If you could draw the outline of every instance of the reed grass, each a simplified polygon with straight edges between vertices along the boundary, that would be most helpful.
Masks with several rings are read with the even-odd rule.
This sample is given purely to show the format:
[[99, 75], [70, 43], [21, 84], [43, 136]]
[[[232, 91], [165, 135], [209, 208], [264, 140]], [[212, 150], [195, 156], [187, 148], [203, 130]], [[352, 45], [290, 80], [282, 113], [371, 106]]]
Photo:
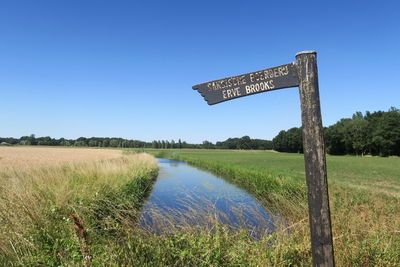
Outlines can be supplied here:
[[72, 161], [62, 164], [50, 164], [46, 167], [37, 168], [37, 165], [20, 167], [16, 164], [0, 171], [0, 266], [18, 265], [70, 265], [91, 264], [93, 258], [97, 259], [98, 247], [105, 243], [118, 241], [118, 229], [125, 225], [132, 225], [143, 200], [150, 189], [157, 172], [157, 164], [155, 158], [146, 154], [123, 154], [119, 152], [120, 157], [95, 161], [96, 157], [76, 162]]

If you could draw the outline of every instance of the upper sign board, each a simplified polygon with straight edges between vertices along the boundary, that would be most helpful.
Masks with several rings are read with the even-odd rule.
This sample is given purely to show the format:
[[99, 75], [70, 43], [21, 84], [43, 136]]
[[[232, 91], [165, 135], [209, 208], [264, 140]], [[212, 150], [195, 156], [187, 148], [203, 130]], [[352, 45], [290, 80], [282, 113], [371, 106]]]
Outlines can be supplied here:
[[288, 64], [267, 69], [249, 73], [225, 78], [204, 83], [193, 86], [193, 89], [197, 90], [202, 95], [209, 105], [211, 105], [230, 100], [236, 98], [258, 93], [279, 89], [299, 86], [299, 81], [297, 71], [296, 63], [290, 63]]

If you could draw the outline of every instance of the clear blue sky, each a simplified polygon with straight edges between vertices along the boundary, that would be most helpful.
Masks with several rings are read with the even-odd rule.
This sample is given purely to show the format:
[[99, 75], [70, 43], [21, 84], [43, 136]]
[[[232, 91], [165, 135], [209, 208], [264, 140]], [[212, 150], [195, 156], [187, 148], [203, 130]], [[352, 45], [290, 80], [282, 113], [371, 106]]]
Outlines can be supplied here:
[[294, 61], [296, 52], [315, 49], [318, 53], [319, 76], [323, 122], [327, 126], [358, 111], [388, 110], [392, 106], [400, 107], [400, 2], [396, 1], [131, 1], [68, 0], [60, 1], [8, 0], [0, 2], [0, 137], [30, 135], [75, 138], [82, 136], [119, 137], [149, 141], [163, 139], [182, 139], [190, 142], [213, 141], [248, 135], [254, 138], [271, 139], [281, 130], [300, 125], [300, 114], [298, 88], [292, 88], [254, 95], [210, 106], [190, 86], [206, 81], [249, 72]]

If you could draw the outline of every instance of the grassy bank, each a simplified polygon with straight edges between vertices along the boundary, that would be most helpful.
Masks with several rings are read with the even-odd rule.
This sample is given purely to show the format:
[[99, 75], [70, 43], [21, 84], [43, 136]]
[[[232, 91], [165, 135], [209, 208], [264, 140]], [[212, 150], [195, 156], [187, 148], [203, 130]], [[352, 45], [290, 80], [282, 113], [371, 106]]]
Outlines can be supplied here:
[[[16, 151], [24, 156], [32, 152], [32, 160], [46, 156], [48, 152], [55, 153], [43, 160], [43, 164], [29, 164], [29, 160], [10, 161], [15, 151], [3, 151], [0, 173], [0, 266], [23, 265], [79, 265], [88, 264], [100, 265], [118, 248], [128, 246], [124, 241], [135, 224], [137, 213], [156, 176], [158, 167], [155, 159], [148, 154], [123, 154], [119, 151], [96, 152], [74, 149], [59, 152], [56, 148], [41, 153], [33, 148], [24, 148], [28, 151]], [[66, 154], [70, 153], [70, 159], [57, 160], [57, 156], [67, 158]], [[80, 155], [84, 155], [79, 161], [72, 160]], [[53, 160], [58, 164], [50, 164]]]
[[[336, 261], [338, 266], [397, 266], [400, 262], [400, 171], [400, 158], [327, 157], [328, 167], [329, 185]], [[174, 151], [152, 151], [156, 155], [185, 161], [223, 176], [230, 181], [241, 186], [251, 192], [269, 208], [284, 215], [289, 222], [290, 234], [286, 232], [278, 233], [273, 237], [275, 241], [272, 246], [259, 250], [260, 241], [252, 241], [247, 244], [247, 255], [259, 255], [260, 260], [252, 263], [257, 264], [286, 265], [296, 265], [300, 266], [310, 264], [308, 219], [303, 155], [265, 152], [205, 151]], [[225, 242], [234, 242], [228, 238]]]
[[[166, 234], [156, 235], [139, 228], [137, 222], [138, 210], [156, 175], [157, 169], [155, 160], [148, 155], [123, 153], [119, 151], [97, 150], [103, 155], [98, 159], [92, 152], [71, 149], [59, 155], [54, 151], [26, 151], [22, 153], [26, 159], [13, 164], [6, 160], [8, 156], [0, 154], [0, 266], [21, 265], [72, 265], [177, 266], [310, 266], [311, 262], [306, 193], [302, 155], [264, 152], [206, 151], [151, 151], [160, 156], [183, 160], [216, 173], [254, 194], [267, 207], [283, 215], [288, 223], [279, 226], [276, 232], [259, 240], [252, 239], [246, 231], [232, 232], [216, 222], [211, 228], [201, 229], [190, 227]], [[400, 201], [397, 195], [400, 189], [399, 158], [386, 158], [328, 157], [328, 168], [336, 260], [338, 266], [397, 266], [400, 261]], [[33, 153], [32, 157], [40, 156], [41, 160], [32, 165], [27, 153]], [[74, 155], [64, 155], [70, 151], [81, 154], [77, 162]], [[64, 156], [67, 160], [56, 160]], [[56, 164], [46, 165], [49, 161]]]

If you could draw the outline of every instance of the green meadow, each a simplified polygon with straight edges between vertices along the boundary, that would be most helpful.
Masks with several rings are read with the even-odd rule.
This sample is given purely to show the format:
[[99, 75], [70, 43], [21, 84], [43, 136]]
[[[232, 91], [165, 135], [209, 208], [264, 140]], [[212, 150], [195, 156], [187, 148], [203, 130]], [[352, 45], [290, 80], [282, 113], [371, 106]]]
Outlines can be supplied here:
[[[400, 197], [400, 157], [366, 157], [344, 156], [333, 156], [327, 155], [328, 181], [330, 185], [342, 185], [362, 189], [366, 189], [375, 193], [380, 192], [395, 196]], [[183, 150], [177, 151], [173, 150], [165, 155], [192, 161], [205, 162], [209, 165], [218, 164], [230, 167], [236, 169], [241, 169], [251, 171], [257, 171], [268, 174], [284, 175], [291, 179], [304, 181], [304, 161], [303, 154], [256, 151], [201, 150]]]
[[[365, 157], [345, 156], [327, 156], [328, 179], [336, 262], [338, 266], [399, 266], [400, 260], [400, 158]], [[308, 216], [303, 154], [297, 154], [251, 151], [195, 150], [165, 151], [150, 152], [159, 156], [186, 161], [193, 165], [210, 171], [217, 174], [251, 192], [269, 209], [282, 215], [289, 222], [290, 233], [285, 237], [280, 236], [277, 242], [269, 248], [280, 261], [264, 261], [269, 264], [286, 266], [295, 265], [301, 266], [310, 264]], [[285, 250], [278, 249], [281, 244], [285, 244]]]

